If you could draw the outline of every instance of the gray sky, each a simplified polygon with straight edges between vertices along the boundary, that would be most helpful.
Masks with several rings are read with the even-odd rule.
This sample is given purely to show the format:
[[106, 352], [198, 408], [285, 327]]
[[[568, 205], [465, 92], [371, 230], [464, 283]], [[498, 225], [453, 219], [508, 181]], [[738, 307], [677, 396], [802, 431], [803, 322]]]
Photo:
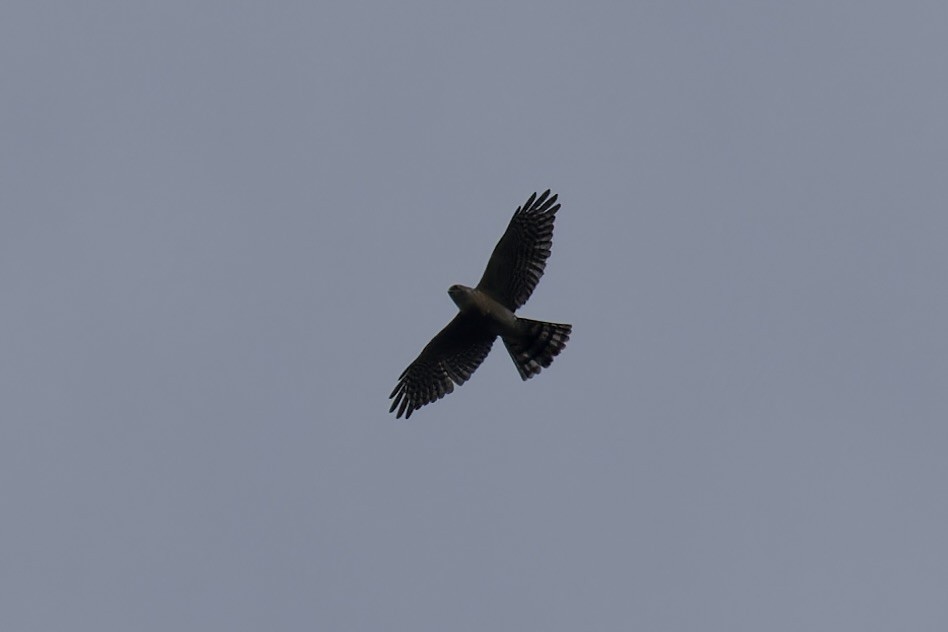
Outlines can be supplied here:
[[[948, 6], [943, 2], [436, 3], [50, 2], [7, 0], [0, 11], [0, 507], [0, 628], [13, 632], [63, 630], [594, 630], [847, 631], [948, 629], [948, 81]], [[400, 372], [456, 311], [445, 290], [453, 283], [474, 284], [518, 203], [550, 186], [563, 201], [547, 273], [522, 315], [574, 324], [571, 344], [547, 372], [525, 384], [499, 345], [468, 384], [404, 422], [388, 414], [388, 396]]]

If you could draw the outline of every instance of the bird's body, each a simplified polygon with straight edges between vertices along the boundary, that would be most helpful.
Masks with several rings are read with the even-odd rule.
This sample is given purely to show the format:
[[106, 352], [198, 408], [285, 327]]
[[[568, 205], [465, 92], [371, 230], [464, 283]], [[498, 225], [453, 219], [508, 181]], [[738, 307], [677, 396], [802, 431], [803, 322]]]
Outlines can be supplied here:
[[517, 209], [505, 233], [495, 248], [482, 278], [475, 288], [454, 284], [448, 291], [460, 312], [424, 349], [418, 357], [402, 374], [390, 397], [394, 399], [390, 412], [397, 410], [397, 417], [410, 417], [413, 411], [442, 397], [467, 380], [485, 358], [496, 338], [501, 337], [523, 380], [529, 379], [551, 364], [570, 338], [571, 325], [542, 322], [517, 317], [514, 312], [526, 302], [543, 273], [552, 242], [553, 223], [560, 206], [548, 190], [538, 198], [534, 193], [524, 206]]
[[485, 324], [496, 336], [515, 335], [517, 331], [517, 318], [512, 311], [483, 291], [476, 288], [471, 288], [461, 285], [454, 285], [449, 290], [449, 294], [458, 307], [463, 312], [469, 312], [481, 316], [484, 320]]

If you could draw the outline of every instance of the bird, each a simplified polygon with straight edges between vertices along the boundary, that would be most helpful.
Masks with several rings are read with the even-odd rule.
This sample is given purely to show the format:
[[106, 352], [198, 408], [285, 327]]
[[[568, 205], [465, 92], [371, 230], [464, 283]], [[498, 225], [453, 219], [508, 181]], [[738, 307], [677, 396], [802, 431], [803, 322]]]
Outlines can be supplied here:
[[540, 321], [517, 317], [514, 312], [526, 303], [544, 272], [551, 251], [554, 222], [561, 204], [557, 203], [558, 196], [548, 189], [539, 196], [534, 192], [523, 205], [517, 208], [506, 230], [494, 249], [481, 279], [474, 288], [454, 284], [447, 292], [460, 311], [424, 348], [415, 360], [402, 372], [389, 398], [393, 400], [389, 412], [396, 412], [396, 418], [410, 418], [413, 412], [440, 399], [468, 380], [489, 353], [497, 337], [501, 338], [522, 380], [526, 381], [547, 368], [564, 348], [572, 333], [572, 325]]

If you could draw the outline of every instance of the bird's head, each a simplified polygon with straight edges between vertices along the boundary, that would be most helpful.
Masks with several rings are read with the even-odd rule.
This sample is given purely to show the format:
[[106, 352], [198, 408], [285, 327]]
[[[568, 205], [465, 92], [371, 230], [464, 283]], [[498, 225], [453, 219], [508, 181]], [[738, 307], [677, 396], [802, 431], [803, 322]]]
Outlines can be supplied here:
[[450, 287], [448, 291], [449, 295], [456, 304], [461, 308], [471, 303], [471, 297], [472, 289], [463, 285], [455, 284]]

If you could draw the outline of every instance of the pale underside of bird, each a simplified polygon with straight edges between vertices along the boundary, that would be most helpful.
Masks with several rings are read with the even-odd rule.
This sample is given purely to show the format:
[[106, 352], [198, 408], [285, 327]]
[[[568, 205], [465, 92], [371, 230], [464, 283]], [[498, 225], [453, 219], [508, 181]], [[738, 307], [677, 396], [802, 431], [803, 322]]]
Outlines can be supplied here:
[[441, 398], [469, 379], [488, 354], [496, 338], [501, 337], [522, 379], [527, 380], [546, 368], [564, 348], [571, 334], [571, 325], [545, 322], [516, 317], [514, 312], [528, 300], [544, 271], [551, 249], [555, 216], [560, 207], [556, 197], [548, 190], [538, 197], [534, 192], [523, 206], [517, 208], [504, 234], [494, 249], [483, 275], [475, 288], [453, 284], [448, 292], [460, 311], [449, 324], [433, 338], [420, 354], [403, 372], [390, 396], [393, 400], [390, 411], [409, 418], [414, 411]]

